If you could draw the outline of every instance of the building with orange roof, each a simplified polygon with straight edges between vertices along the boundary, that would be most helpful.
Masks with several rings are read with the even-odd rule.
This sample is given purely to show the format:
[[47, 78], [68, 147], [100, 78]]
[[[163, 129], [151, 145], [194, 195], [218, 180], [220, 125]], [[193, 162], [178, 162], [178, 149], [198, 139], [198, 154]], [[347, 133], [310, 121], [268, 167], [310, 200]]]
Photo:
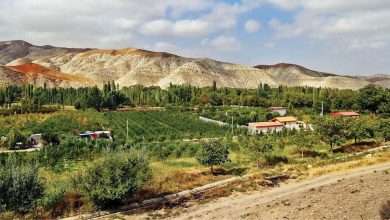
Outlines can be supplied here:
[[285, 128], [290, 129], [299, 129], [298, 119], [295, 117], [291, 116], [288, 116], [284, 117], [277, 117], [271, 120], [274, 122], [278, 122], [284, 125]]
[[329, 114], [333, 117], [348, 117], [355, 118], [360, 117], [360, 114], [356, 112], [351, 111], [349, 112], [333, 112]]
[[276, 132], [279, 132], [283, 130], [284, 126], [282, 123], [276, 122], [258, 122], [254, 123], [249, 123], [248, 125], [248, 129], [249, 133], [253, 135], [258, 134], [264, 134]]

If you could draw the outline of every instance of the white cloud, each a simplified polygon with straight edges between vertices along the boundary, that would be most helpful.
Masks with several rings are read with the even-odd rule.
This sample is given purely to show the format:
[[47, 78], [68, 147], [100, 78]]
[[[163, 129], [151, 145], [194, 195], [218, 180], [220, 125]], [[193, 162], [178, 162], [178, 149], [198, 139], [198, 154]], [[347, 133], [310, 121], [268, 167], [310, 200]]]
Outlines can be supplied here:
[[161, 19], [159, 20], [155, 20], [144, 24], [142, 28], [141, 27], [141, 32], [146, 35], [171, 35], [173, 32], [173, 25], [171, 21]]
[[183, 37], [187, 36], [188, 37], [201, 36], [205, 35], [209, 33], [209, 27], [208, 23], [200, 20], [180, 20], [176, 21], [162, 20], [157, 20], [146, 23], [141, 29], [141, 33], [145, 35], [166, 36], [179, 36]]
[[231, 36], [220, 35], [222, 36], [217, 36], [217, 37], [210, 40], [209, 39], [205, 39], [202, 41], [202, 45], [204, 46], [208, 46], [212, 47], [217, 50], [222, 51], [235, 51], [240, 49], [240, 43], [235, 37]]
[[[175, 32], [175, 30], [170, 30], [172, 23], [187, 19], [180, 19], [180, 16], [184, 16], [188, 14], [204, 14], [211, 10], [214, 5], [216, 0], [166, 0], [162, 1], [152, 0], [133, 0], [129, 1], [121, 0], [113, 0], [109, 1], [103, 0], [67, 0], [66, 2], [62, 0], [2, 0], [0, 3], [0, 8], [4, 9], [0, 15], [0, 34], [1, 40], [22, 39], [29, 41], [36, 44], [52, 44], [61, 46], [80, 47], [125, 47], [129, 45], [137, 45], [140, 47], [147, 45], [149, 40], [139, 35], [139, 27], [144, 27], [146, 32], [154, 34]], [[186, 24], [191, 26], [188, 28], [184, 28], [182, 23], [178, 22], [177, 33], [182, 36], [194, 33], [197, 35], [204, 30], [204, 23], [191, 22]], [[117, 40], [131, 34], [133, 37], [123, 41]], [[111, 36], [112, 40], [108, 40]]]
[[260, 22], [259, 22], [255, 20], [249, 19], [251, 20], [246, 21], [245, 26], [245, 30], [249, 33], [254, 33], [259, 31], [261, 27], [261, 26]]
[[138, 21], [131, 19], [123, 18], [119, 18], [114, 20], [114, 24], [120, 28], [125, 29], [134, 29], [139, 23]]
[[200, 20], [179, 20], [181, 21], [177, 21], [174, 26], [174, 33], [180, 36], [202, 36], [208, 34], [211, 30], [209, 29], [209, 25], [207, 22]]
[[178, 49], [179, 48], [175, 45], [171, 43], [167, 42], [158, 42], [153, 46], [152, 50], [158, 51], [169, 52], [173, 53], [177, 51]]
[[302, 8], [295, 17], [294, 21], [283, 23], [276, 19], [269, 22], [270, 26], [276, 31], [277, 37], [282, 38], [302, 37], [304, 38], [308, 37], [317, 40], [330, 43], [340, 41], [344, 43], [347, 49], [355, 48], [379, 49], [385, 46], [390, 39], [390, 1], [382, 0], [374, 0], [370, 1], [362, 0], [347, 1], [331, 0], [324, 1], [320, 0], [305, 1], [301, 0], [296, 0], [291, 2], [286, 0], [268, 0], [282, 8]]

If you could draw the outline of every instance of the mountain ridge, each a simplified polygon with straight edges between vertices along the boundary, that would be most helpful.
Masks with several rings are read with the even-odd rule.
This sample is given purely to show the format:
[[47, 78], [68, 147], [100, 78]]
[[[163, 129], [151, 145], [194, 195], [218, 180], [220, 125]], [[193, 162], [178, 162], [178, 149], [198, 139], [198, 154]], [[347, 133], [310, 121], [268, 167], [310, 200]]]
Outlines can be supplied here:
[[[135, 48], [113, 49], [69, 48], [49, 46], [36, 46], [24, 41], [5, 41], [0, 43], [0, 64], [3, 65], [0, 74], [0, 79], [7, 79], [12, 84], [12, 72], [16, 75], [15, 66], [34, 64], [35, 69], [34, 76], [40, 77], [41, 80], [30, 82], [28, 77], [22, 82], [40, 85], [46, 80], [50, 82], [52, 86], [83, 86], [100, 85], [108, 81], [115, 81], [122, 86], [142, 85], [147, 86], [158, 86], [165, 88], [172, 84], [189, 84], [201, 87], [210, 86], [215, 81], [219, 87], [255, 88], [261, 83], [266, 83], [274, 87], [281, 85], [292, 86], [302, 86], [359, 89], [370, 84], [390, 87], [390, 77], [382, 76], [346, 76], [312, 70], [296, 64], [282, 63], [271, 65], [258, 65], [253, 67], [249, 66], [218, 61], [208, 58], [188, 58], [165, 52], [157, 52]], [[30, 74], [25, 68], [18, 68], [19, 73]], [[15, 84], [22, 83], [16, 80]]]

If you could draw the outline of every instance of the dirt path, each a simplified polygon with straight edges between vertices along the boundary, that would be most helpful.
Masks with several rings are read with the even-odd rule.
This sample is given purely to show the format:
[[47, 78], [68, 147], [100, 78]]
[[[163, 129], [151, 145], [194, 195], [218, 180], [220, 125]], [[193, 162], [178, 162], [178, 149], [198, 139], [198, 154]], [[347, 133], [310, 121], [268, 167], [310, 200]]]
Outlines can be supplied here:
[[[278, 219], [295, 219], [299, 220], [312, 219], [330, 219], [334, 220], [341, 219], [345, 219], [370, 220], [379, 219], [379, 209], [384, 201], [390, 200], [390, 175], [388, 171], [390, 168], [390, 163], [386, 163], [373, 166], [356, 169], [341, 173], [334, 173], [296, 183], [285, 184], [271, 190], [264, 192], [253, 192], [245, 194], [240, 194], [218, 199], [214, 201], [199, 205], [195, 205], [188, 208], [179, 208], [175, 210], [171, 210], [168, 219], [261, 219], [267, 220]], [[164, 215], [164, 210], [160, 210], [155, 212], [138, 215], [133, 215], [127, 216], [123, 214], [101, 219], [161, 219]]]
[[38, 151], [42, 148], [28, 148], [30, 149], [16, 150], [0, 150], [0, 154], [16, 153], [20, 153], [33, 152]]

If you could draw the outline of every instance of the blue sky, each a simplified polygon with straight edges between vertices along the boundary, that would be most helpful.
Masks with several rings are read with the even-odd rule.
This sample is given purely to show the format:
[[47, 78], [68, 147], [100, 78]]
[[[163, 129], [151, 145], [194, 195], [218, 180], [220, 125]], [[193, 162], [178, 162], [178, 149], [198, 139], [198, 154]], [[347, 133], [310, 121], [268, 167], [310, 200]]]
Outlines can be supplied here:
[[351, 1], [331, 0], [166, 0], [48, 0], [1, 0], [0, 7], [4, 10], [0, 15], [0, 40], [22, 39], [35, 44], [50, 44], [58, 46], [104, 48], [118, 48], [133, 47], [159, 51], [166, 51], [189, 57], [207, 57], [220, 60], [250, 65], [284, 62], [300, 64], [318, 70], [346, 74], [367, 74], [390, 73], [388, 58], [390, 54], [390, 0], [355, 0]]

